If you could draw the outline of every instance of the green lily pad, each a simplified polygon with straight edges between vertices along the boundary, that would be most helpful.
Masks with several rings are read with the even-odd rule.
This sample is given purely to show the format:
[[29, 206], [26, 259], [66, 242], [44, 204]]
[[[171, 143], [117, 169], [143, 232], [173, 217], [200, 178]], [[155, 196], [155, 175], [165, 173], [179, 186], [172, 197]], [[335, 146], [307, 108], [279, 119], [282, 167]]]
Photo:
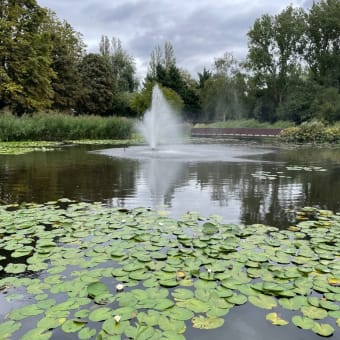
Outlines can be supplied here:
[[97, 332], [96, 329], [92, 329], [88, 327], [83, 327], [78, 333], [78, 338], [82, 340], [88, 340], [92, 338], [96, 335]]
[[292, 317], [292, 322], [298, 327], [306, 330], [311, 329], [314, 327], [315, 321], [307, 317], [304, 317], [296, 315]]
[[265, 309], [271, 309], [277, 306], [277, 302], [276, 301], [273, 297], [262, 294], [257, 294], [259, 295], [253, 295], [248, 297], [249, 302], [256, 306], [257, 307]]
[[304, 306], [300, 308], [303, 315], [311, 319], [322, 319], [326, 317], [327, 317], [327, 311], [321, 308], [316, 307], [312, 306]]
[[194, 328], [205, 329], [213, 329], [221, 327], [224, 323], [224, 319], [220, 318], [212, 318], [200, 316], [194, 316], [192, 320], [192, 324]]
[[22, 273], [26, 271], [27, 265], [18, 263], [17, 264], [11, 263], [9, 263], [4, 269], [5, 272], [8, 273], [13, 274], [17, 274]]
[[82, 328], [85, 326], [86, 323], [87, 322], [76, 319], [70, 320], [68, 320], [63, 323], [61, 329], [66, 333], [70, 333], [77, 332]]
[[21, 323], [13, 321], [6, 321], [0, 324], [0, 338], [2, 339], [6, 339], [10, 338], [12, 334], [16, 332], [21, 327]]
[[110, 308], [99, 308], [95, 310], [94, 310], [90, 313], [88, 317], [90, 321], [98, 322], [99, 321], [104, 321], [110, 318], [112, 318], [112, 309]]
[[266, 316], [266, 320], [270, 321], [273, 325], [281, 326], [286, 325], [289, 323], [289, 322], [283, 319], [276, 313], [268, 313]]
[[104, 283], [97, 281], [89, 284], [87, 287], [88, 296], [92, 298], [94, 298], [97, 296], [110, 293], [108, 288]]
[[320, 324], [316, 322], [315, 321], [313, 328], [312, 326], [312, 331], [317, 334], [322, 336], [327, 337], [331, 336], [334, 332], [335, 331], [333, 327], [331, 325], [327, 324]]

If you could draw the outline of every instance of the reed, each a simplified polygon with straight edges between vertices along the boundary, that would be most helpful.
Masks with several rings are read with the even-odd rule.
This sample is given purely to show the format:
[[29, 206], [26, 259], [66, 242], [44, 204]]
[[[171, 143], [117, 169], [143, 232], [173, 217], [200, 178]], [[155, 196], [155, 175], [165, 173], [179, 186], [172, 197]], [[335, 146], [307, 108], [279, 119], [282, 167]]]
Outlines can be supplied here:
[[134, 123], [132, 119], [121, 117], [80, 116], [75, 116], [56, 113], [49, 113], [47, 114], [38, 114], [31, 116], [27, 116], [17, 117], [10, 114], [4, 114], [0, 115], [0, 141], [14, 141], [35, 140], [58, 141], [74, 139], [129, 139], [133, 131]]

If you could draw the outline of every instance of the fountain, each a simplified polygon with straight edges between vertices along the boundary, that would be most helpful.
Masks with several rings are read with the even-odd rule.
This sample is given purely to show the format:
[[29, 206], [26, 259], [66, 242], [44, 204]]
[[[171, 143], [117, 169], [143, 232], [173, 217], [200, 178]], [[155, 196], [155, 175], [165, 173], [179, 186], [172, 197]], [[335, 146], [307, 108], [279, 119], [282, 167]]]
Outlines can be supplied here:
[[137, 126], [138, 131], [142, 134], [153, 151], [162, 144], [168, 144], [173, 141], [178, 142], [182, 140], [183, 133], [179, 116], [167, 101], [164, 96], [158, 85], [154, 85], [152, 93], [152, 100], [151, 107], [145, 113], [142, 121]]

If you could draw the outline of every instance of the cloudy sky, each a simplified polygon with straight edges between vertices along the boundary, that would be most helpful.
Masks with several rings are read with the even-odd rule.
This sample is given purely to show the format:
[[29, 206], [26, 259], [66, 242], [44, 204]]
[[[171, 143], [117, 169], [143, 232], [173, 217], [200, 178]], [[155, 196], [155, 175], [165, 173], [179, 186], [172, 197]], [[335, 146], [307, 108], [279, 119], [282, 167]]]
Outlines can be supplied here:
[[307, 9], [311, 7], [313, 0], [110, 0], [37, 0], [40, 6], [49, 8], [55, 12], [60, 19], [64, 19], [72, 25], [74, 29], [81, 33], [86, 44], [88, 52], [97, 52], [100, 39], [102, 35], [119, 38], [122, 42], [123, 48], [135, 58], [139, 77], [143, 77], [146, 72], [151, 52], [156, 45], [164, 45], [165, 41], [170, 41], [174, 47], [178, 66], [187, 70], [193, 75], [202, 70], [204, 66], [209, 69], [212, 65], [215, 58], [221, 56], [226, 52], [232, 53], [238, 60], [244, 58], [247, 52], [247, 32], [252, 26], [255, 20], [263, 14], [277, 14], [291, 4]]

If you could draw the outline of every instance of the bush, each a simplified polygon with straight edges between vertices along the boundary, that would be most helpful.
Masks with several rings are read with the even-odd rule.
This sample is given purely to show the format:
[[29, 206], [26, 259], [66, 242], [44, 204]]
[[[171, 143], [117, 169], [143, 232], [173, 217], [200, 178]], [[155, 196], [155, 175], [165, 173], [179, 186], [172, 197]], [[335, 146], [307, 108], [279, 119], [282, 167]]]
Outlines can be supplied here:
[[310, 122], [304, 123], [298, 127], [292, 127], [285, 129], [281, 132], [279, 136], [280, 140], [285, 142], [304, 143], [340, 143], [340, 127], [338, 126], [326, 127], [323, 123], [314, 120]]

